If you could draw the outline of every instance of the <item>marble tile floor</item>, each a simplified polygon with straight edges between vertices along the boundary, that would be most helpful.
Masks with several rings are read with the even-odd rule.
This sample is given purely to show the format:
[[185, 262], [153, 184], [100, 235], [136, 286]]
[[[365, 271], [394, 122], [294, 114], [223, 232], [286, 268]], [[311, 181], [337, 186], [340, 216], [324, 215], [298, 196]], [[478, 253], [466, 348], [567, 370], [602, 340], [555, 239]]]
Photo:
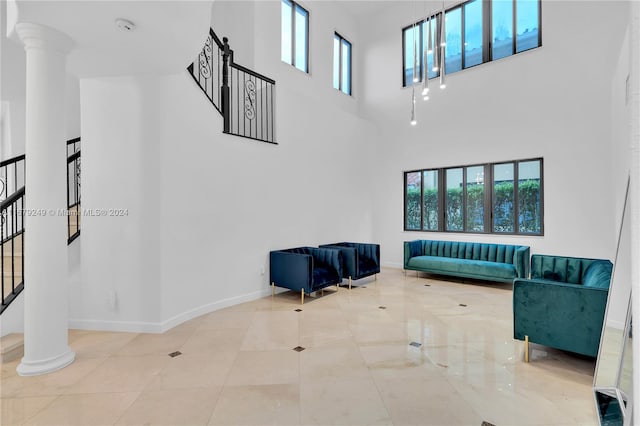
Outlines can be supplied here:
[[[187, 322], [163, 334], [143, 334], [70, 330], [69, 341], [78, 358], [70, 367], [48, 375], [24, 378], [14, 372], [19, 360], [2, 365], [0, 385], [1, 424], [52, 425], [469, 425], [480, 426], [483, 421], [499, 426], [516, 425], [597, 425], [591, 390], [595, 361], [532, 344], [531, 363], [523, 363], [523, 343], [512, 339], [512, 285], [438, 279], [386, 268], [376, 279], [359, 280], [352, 289], [326, 290], [323, 296], [305, 298], [305, 304], [300, 306], [298, 293], [286, 292], [214, 312]], [[182, 354], [170, 358], [169, 354], [178, 351]]]

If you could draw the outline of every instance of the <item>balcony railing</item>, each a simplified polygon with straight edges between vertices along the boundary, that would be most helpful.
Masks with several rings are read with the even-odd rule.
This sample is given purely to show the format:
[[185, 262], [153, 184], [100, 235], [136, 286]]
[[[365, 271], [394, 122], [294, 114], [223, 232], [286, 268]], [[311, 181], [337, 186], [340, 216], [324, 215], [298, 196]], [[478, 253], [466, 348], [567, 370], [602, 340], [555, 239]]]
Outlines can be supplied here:
[[188, 70], [196, 82], [217, 110], [222, 114], [224, 121], [224, 133], [231, 134], [256, 140], [275, 144], [275, 81], [267, 77], [234, 62], [233, 52], [230, 48], [226, 37], [221, 41], [211, 28], [205, 45], [195, 61], [189, 66]]
[[[24, 288], [24, 243], [25, 187], [25, 155], [23, 155], [0, 162], [0, 285], [1, 296], [0, 314], [5, 310]], [[67, 195], [68, 217], [68, 244], [80, 235], [80, 137], [67, 142]]]
[[67, 142], [67, 188], [68, 230], [68, 244], [80, 235], [81, 206], [80, 201], [81, 201], [80, 180], [81, 164], [80, 137]]
[[24, 222], [24, 199], [25, 189], [24, 186], [0, 202], [0, 284], [2, 295], [2, 302], [0, 306], [0, 313], [4, 311], [23, 289], [24, 285], [23, 268], [24, 270], [24, 249], [23, 244]]

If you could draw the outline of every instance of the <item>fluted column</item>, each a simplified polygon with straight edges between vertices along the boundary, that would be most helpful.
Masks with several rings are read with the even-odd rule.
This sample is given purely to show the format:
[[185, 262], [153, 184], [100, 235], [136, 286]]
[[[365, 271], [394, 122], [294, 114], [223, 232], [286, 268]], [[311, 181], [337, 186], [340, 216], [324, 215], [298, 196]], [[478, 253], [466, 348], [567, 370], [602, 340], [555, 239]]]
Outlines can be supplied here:
[[63, 33], [42, 25], [30, 23], [18, 23], [15, 29], [26, 50], [26, 123], [25, 146], [26, 162], [25, 185], [25, 208], [29, 210], [25, 216], [24, 252], [24, 356], [16, 371], [21, 375], [39, 375], [60, 369], [73, 362], [75, 355], [68, 346], [68, 304], [67, 221], [62, 213], [66, 208], [66, 163], [65, 103], [66, 57], [72, 46], [72, 40]]

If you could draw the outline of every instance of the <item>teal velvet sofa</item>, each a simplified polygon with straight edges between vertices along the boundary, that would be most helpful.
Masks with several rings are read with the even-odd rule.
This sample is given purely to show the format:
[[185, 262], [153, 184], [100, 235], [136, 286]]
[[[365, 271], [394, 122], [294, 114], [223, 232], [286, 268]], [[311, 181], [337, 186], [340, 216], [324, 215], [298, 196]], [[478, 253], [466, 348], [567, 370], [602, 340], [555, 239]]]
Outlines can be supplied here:
[[531, 342], [592, 357], [597, 356], [606, 306], [609, 286], [612, 272], [612, 264], [609, 260], [540, 255], [535, 254], [531, 260], [531, 279], [519, 278], [514, 280], [513, 291], [514, 339], [525, 340], [525, 359], [528, 359], [528, 343]]
[[501, 282], [512, 282], [514, 278], [523, 278], [528, 277], [530, 248], [526, 246], [484, 243], [425, 240], [416, 240], [404, 242], [404, 270], [413, 270], [436, 274]]

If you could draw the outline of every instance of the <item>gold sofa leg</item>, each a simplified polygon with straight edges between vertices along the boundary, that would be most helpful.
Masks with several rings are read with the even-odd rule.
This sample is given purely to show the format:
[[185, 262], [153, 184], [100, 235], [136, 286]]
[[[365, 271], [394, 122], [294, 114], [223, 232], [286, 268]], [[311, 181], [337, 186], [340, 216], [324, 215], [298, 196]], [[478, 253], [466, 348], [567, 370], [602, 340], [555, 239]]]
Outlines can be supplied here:
[[525, 335], [525, 347], [524, 345], [525, 352], [524, 356], [526, 364], [527, 363], [529, 363], [529, 339], [528, 335]]
[[304, 295], [305, 297], [304, 289], [301, 289], [301, 305], [304, 304]]
[[352, 279], [350, 275], [348, 279], [349, 281], [349, 290], [351, 290], [352, 286]]
[[271, 283], [272, 291], [272, 298], [275, 294], [275, 282], [273, 282]]

